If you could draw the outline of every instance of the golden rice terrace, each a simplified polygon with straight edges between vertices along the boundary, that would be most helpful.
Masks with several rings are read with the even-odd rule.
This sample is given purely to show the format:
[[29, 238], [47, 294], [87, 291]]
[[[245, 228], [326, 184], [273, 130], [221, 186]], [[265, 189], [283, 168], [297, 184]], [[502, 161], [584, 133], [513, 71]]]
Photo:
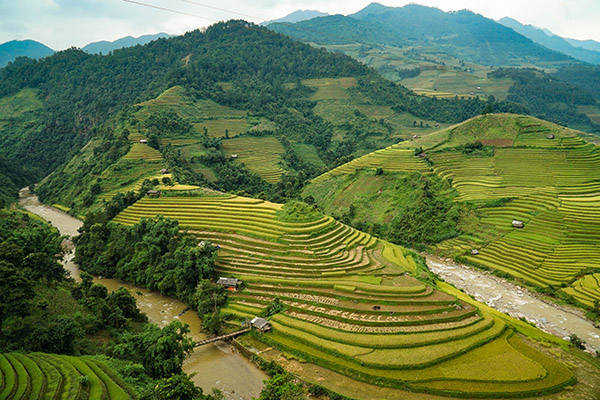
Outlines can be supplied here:
[[510, 397], [533, 396], [555, 392], [574, 383], [575, 379], [568, 367], [527, 345], [502, 318], [479, 308], [477, 302], [464, 300], [450, 289], [442, 290], [415, 278], [421, 269], [408, 251], [347, 226], [329, 217], [319, 215], [300, 222], [291, 222], [282, 206], [260, 200], [231, 196], [227, 197], [176, 197], [144, 198], [120, 214], [115, 221], [131, 225], [143, 217], [151, 217], [159, 214], [178, 219], [182, 228], [220, 247], [218, 261], [219, 274], [240, 278], [246, 283], [245, 289], [232, 295], [224, 312], [234, 315], [238, 322], [259, 314], [278, 297], [286, 309], [271, 318], [273, 330], [260, 335], [260, 340], [286, 353], [361, 381], [403, 390], [455, 397]]

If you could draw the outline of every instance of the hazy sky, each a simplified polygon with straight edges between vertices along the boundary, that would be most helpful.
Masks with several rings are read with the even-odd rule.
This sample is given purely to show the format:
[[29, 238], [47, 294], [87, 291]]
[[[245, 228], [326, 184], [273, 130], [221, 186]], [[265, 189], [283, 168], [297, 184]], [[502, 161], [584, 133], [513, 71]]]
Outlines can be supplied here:
[[[33, 39], [41, 42], [56, 50], [60, 50], [73, 46], [81, 47], [93, 41], [113, 40], [130, 35], [136, 37], [144, 34], [162, 32], [178, 34], [222, 20], [241, 18], [255, 22], [279, 18], [299, 9], [314, 9], [333, 14], [351, 14], [367, 6], [372, 1], [364, 0], [327, 1], [321, 0], [218, 0], [134, 0], [158, 7], [176, 10], [189, 15], [183, 15], [120, 0], [0, 0], [0, 43], [15, 39]], [[600, 0], [420, 0], [413, 3], [437, 7], [445, 11], [468, 9], [494, 19], [510, 16], [524, 23], [548, 29], [561, 36], [579, 39], [593, 39], [600, 42]], [[409, 1], [384, 1], [380, 4], [396, 7], [407, 5]]]

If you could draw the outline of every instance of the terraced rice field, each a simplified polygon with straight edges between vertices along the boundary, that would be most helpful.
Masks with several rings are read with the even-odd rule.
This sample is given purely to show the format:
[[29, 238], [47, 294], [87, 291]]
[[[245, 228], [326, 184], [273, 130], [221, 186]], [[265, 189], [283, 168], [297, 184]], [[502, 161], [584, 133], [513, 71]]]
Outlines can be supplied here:
[[260, 176], [266, 181], [270, 183], [274, 183], [278, 182], [285, 171], [280, 165], [281, 160], [281, 156], [285, 151], [280, 142], [274, 137], [243, 137], [224, 141], [223, 148], [228, 156], [237, 155], [235, 161], [244, 164], [247, 168]]
[[[123, 400], [132, 398], [133, 394], [115, 374], [103, 362], [88, 358], [38, 353], [23, 354], [19, 353], [0, 354], [0, 399], [80, 399], [84, 398], [97, 399]], [[88, 378], [89, 385], [83, 385], [80, 379], [83, 375]]]
[[564, 291], [572, 296], [580, 302], [591, 307], [596, 307], [600, 298], [600, 273], [593, 274], [585, 275], [573, 283], [572, 287], [563, 289]]
[[477, 304], [460, 300], [455, 296], [417, 280], [411, 275], [419, 271], [415, 261], [406, 250], [344, 225], [327, 216], [300, 223], [284, 222], [278, 216], [281, 205], [254, 199], [232, 196], [217, 197], [182, 197], [144, 198], [118, 215], [114, 221], [126, 224], [136, 223], [142, 217], [162, 215], [178, 219], [182, 228], [219, 246], [218, 271], [221, 275], [239, 277], [245, 282], [245, 289], [232, 295], [224, 312], [231, 314], [239, 323], [260, 313], [277, 297], [285, 306], [285, 311], [272, 317], [273, 331], [260, 335], [261, 340], [287, 353], [360, 380], [401, 389], [457, 397], [497, 397], [553, 392], [575, 381], [567, 367], [525, 345], [500, 318], [478, 309]]
[[413, 172], [418, 171], [425, 172], [429, 171], [429, 167], [422, 159], [414, 156], [414, 150], [398, 148], [398, 144], [379, 150], [374, 152], [353, 160], [321, 175], [312, 180], [318, 182], [328, 179], [331, 175], [350, 174], [359, 169], [374, 169], [381, 168], [386, 171], [402, 171]]
[[[479, 250], [481, 254], [467, 257], [470, 261], [505, 272], [539, 285], [557, 285], [570, 282], [584, 270], [600, 268], [600, 181], [600, 154], [595, 146], [583, 143], [580, 138], [557, 139], [555, 148], [509, 148], [497, 149], [494, 157], [469, 158], [458, 152], [445, 152], [432, 156], [435, 165], [434, 170], [443, 177], [452, 179], [452, 184], [459, 193], [458, 201], [478, 201], [505, 198], [515, 198], [503, 206], [480, 209], [482, 222], [493, 227], [500, 237]], [[511, 223], [514, 219], [524, 221], [524, 229], [513, 229]]]
[[[600, 298], [597, 291], [582, 288], [581, 283], [591, 284], [590, 276], [575, 282], [581, 275], [600, 268], [600, 152], [596, 146], [584, 142], [574, 131], [532, 118], [512, 115], [489, 115], [475, 118], [455, 127], [409, 142], [405, 142], [354, 160], [314, 179], [313, 182], [325, 181], [330, 176], [337, 173], [351, 173], [359, 167], [390, 169], [404, 171], [426, 171], [426, 165], [412, 154], [411, 146], [423, 146], [432, 164], [431, 171], [450, 182], [458, 194], [454, 201], [474, 203], [477, 208], [476, 227], [468, 220], [463, 235], [440, 243], [437, 249], [447, 255], [462, 256], [471, 262], [490, 268], [500, 270], [539, 286], [574, 284], [565, 291], [588, 306]], [[493, 156], [464, 154], [459, 146], [479, 140], [487, 146], [494, 146]], [[383, 156], [393, 151], [402, 151], [403, 162], [390, 167], [390, 161]], [[512, 227], [512, 220], [524, 221], [525, 226], [521, 230]], [[471, 255], [471, 249], [478, 249], [479, 255]], [[486, 206], [489, 201], [496, 201], [498, 205]], [[548, 139], [549, 134], [554, 135], [554, 139]]]
[[350, 96], [346, 90], [347, 89], [356, 86], [356, 79], [351, 77], [347, 78], [329, 79], [318, 79], [304, 80], [302, 83], [307, 86], [312, 87], [317, 89], [317, 92], [310, 98], [313, 100], [343, 100], [350, 99]]
[[102, 191], [98, 196], [100, 199], [109, 200], [117, 193], [126, 193], [130, 191], [139, 191], [142, 185], [144, 180], [149, 179], [151, 180], [155, 178], [160, 180], [164, 177], [168, 177], [172, 178], [172, 174], [161, 174], [160, 170], [165, 167], [163, 163], [158, 161], [131, 160], [123, 158], [103, 172], [101, 181]]
[[128, 159], [137, 160], [139, 159], [149, 161], [162, 161], [162, 156], [160, 152], [146, 144], [140, 143], [133, 143], [133, 144], [129, 152], [124, 157], [124, 159]]
[[197, 122], [191, 123], [198, 132], [204, 132], [204, 128], [206, 128], [209, 137], [218, 138], [222, 138], [226, 137], [226, 129], [227, 131], [227, 136], [234, 137], [249, 130], [252, 126], [247, 119], [227, 118], [229, 119], [208, 119], [201, 122]]

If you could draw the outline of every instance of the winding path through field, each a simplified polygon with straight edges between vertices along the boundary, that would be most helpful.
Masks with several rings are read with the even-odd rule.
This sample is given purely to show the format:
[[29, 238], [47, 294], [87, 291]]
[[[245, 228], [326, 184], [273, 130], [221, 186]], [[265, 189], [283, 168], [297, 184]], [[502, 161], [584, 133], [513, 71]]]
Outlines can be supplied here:
[[485, 272], [446, 260], [426, 255], [427, 263], [429, 269], [447, 282], [464, 291], [478, 301], [482, 302], [493, 308], [517, 318], [524, 318], [528, 321], [535, 323], [539, 328], [558, 337], [565, 338], [574, 333], [586, 343], [587, 350], [595, 354], [595, 350], [600, 350], [600, 329], [594, 326], [593, 322], [582, 316], [581, 310], [546, 302], [525, 288]]

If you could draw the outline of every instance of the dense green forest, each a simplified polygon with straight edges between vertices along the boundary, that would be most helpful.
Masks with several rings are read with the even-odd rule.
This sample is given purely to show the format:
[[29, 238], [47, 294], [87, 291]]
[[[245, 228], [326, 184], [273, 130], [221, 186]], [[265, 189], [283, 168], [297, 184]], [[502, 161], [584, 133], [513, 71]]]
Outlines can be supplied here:
[[584, 65], [572, 65], [560, 69], [555, 73], [553, 75], [564, 81], [592, 94], [596, 100], [600, 101], [600, 66]]
[[555, 78], [539, 70], [531, 68], [500, 68], [489, 74], [489, 77], [499, 78], [510, 77], [514, 82], [509, 91], [507, 100], [525, 105], [533, 116], [559, 124], [566, 125], [573, 127], [598, 130], [599, 126], [577, 110], [577, 105], [597, 105], [596, 99], [592, 91]]
[[97, 222], [96, 215], [92, 215], [90, 223], [86, 220], [79, 238], [75, 261], [85, 270], [93, 274], [117, 278], [191, 303], [201, 280], [211, 278], [214, 270], [214, 261], [216, 257], [216, 249], [210, 245], [198, 246], [198, 240], [190, 234], [180, 233], [178, 222], [161, 216], [154, 219], [144, 219], [132, 227], [108, 222]]

